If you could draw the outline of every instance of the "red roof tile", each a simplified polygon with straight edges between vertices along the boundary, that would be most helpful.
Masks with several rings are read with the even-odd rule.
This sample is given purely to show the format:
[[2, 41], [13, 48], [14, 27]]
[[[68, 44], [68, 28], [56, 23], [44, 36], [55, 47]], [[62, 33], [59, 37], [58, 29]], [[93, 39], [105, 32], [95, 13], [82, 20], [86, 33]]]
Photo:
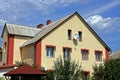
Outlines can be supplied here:
[[18, 66], [16, 65], [12, 64], [14, 65], [6, 65], [0, 66], [0, 69], [11, 68], [16, 67], [14, 66]]
[[4, 74], [5, 76], [16, 75], [44, 75], [46, 74], [38, 69], [36, 69], [31, 66], [26, 64], [26, 65], [20, 67], [9, 72]]

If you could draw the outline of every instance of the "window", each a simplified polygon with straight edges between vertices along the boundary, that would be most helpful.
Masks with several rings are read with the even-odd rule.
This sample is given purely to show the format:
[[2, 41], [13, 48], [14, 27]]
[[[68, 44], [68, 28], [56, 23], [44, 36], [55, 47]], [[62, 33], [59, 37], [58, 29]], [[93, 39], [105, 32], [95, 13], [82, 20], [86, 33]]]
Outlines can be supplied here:
[[54, 57], [54, 52], [56, 47], [51, 45], [47, 45], [46, 48], [46, 56], [49, 57]]
[[80, 41], [82, 41], [82, 32], [80, 31], [78, 31], [79, 38], [77, 39]]
[[71, 36], [72, 30], [69, 29], [68, 32], [68, 40], [71, 40], [72, 34]]
[[102, 51], [95, 51], [95, 55], [96, 61], [102, 61]]
[[82, 60], [88, 60], [88, 58], [89, 50], [83, 49], [81, 50], [82, 56]]
[[88, 71], [82, 71], [82, 73], [84, 80], [87, 80], [90, 76], [90, 72]]
[[2, 52], [0, 52], [0, 61], [2, 61]]
[[65, 47], [63, 47], [63, 57], [66, 58], [70, 58], [70, 56], [71, 48]]

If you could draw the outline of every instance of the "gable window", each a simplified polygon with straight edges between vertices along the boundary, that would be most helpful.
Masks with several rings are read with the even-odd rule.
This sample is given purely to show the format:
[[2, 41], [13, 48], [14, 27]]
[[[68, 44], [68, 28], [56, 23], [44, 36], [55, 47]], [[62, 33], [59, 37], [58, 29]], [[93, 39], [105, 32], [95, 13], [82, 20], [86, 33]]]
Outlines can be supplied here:
[[77, 39], [80, 41], [82, 41], [82, 32], [80, 31], [78, 31], [79, 38]]
[[70, 53], [72, 49], [68, 47], [63, 47], [63, 57], [66, 58], [70, 58]]
[[82, 56], [82, 60], [88, 60], [88, 58], [89, 50], [85, 49], [83, 49], [81, 50]]
[[72, 34], [72, 30], [68, 29], [68, 40], [71, 40]]
[[54, 57], [54, 52], [56, 47], [51, 45], [46, 45], [46, 56], [49, 57]]
[[102, 51], [95, 51], [95, 55], [96, 61], [102, 61]]
[[2, 61], [2, 52], [0, 52], [0, 61]]

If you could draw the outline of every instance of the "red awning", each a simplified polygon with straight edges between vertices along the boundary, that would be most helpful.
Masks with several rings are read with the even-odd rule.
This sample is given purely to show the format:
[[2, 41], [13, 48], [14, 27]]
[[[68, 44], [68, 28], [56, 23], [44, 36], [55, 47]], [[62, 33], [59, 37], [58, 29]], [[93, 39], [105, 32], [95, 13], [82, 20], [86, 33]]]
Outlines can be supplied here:
[[4, 76], [18, 75], [44, 75], [46, 74], [38, 69], [36, 69], [31, 66], [27, 64], [25, 65], [11, 71], [4, 74]]

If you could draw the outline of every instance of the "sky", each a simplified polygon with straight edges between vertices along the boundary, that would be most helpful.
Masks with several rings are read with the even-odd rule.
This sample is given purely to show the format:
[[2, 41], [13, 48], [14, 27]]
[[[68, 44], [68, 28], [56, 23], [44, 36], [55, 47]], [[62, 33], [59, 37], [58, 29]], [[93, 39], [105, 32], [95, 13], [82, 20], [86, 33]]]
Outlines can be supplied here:
[[[83, 17], [86, 21], [94, 30], [109, 47], [111, 48], [112, 52], [114, 52], [118, 50], [120, 50], [120, 0], [0, 0], [0, 36], [1, 34], [5, 23], [15, 24], [19, 25], [35, 27], [39, 24], [42, 23], [45, 25], [46, 25], [46, 21], [49, 20], [55, 21], [76, 11]], [[0, 46], [2, 46], [2, 39], [0, 39]]]

